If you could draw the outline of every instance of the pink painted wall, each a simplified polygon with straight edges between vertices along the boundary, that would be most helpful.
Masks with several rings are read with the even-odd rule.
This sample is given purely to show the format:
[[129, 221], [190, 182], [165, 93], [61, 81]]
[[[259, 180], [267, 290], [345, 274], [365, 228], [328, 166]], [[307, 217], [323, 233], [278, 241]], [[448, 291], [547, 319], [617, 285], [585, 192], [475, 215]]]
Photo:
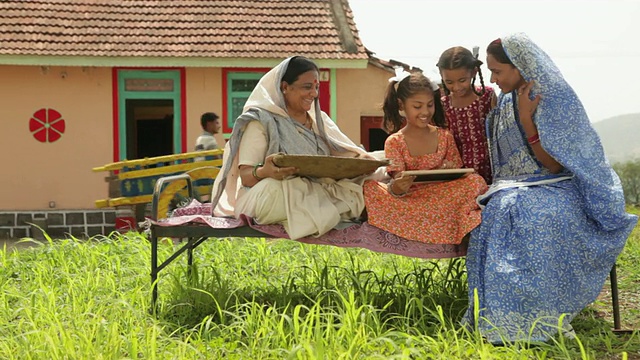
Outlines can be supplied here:
[[[193, 151], [197, 137], [202, 134], [202, 128], [200, 124], [200, 118], [203, 112], [213, 112], [222, 118], [222, 70], [219, 68], [186, 68], [187, 122], [187, 151]], [[215, 136], [220, 147], [224, 147], [224, 139], [221, 133]]]
[[394, 74], [369, 64], [366, 69], [341, 69], [337, 70], [337, 117], [336, 121], [341, 130], [357, 144], [360, 144], [360, 116], [382, 116], [383, 113], [380, 107], [383, 101], [388, 80]]
[[[92, 173], [90, 168], [111, 162], [112, 156], [112, 97], [111, 70], [107, 68], [77, 67], [0, 66], [0, 78], [3, 84], [0, 88], [0, 116], [2, 127], [0, 134], [0, 149], [3, 171], [0, 180], [0, 210], [26, 210], [49, 209], [49, 202], [54, 201], [56, 209], [91, 209], [96, 199], [106, 197], [107, 187], [103, 179], [106, 174]], [[66, 130], [62, 138], [52, 143], [42, 143], [36, 140], [29, 131], [29, 121], [34, 112], [42, 108], [52, 108], [60, 112], [66, 123]]]
[[[107, 185], [104, 178], [108, 173], [94, 173], [90, 169], [113, 162], [112, 68], [73, 67], [0, 66], [0, 78], [4, 84], [12, 85], [0, 87], [0, 116], [3, 126], [0, 132], [0, 151], [2, 155], [3, 175], [0, 179], [0, 210], [28, 210], [49, 209], [49, 203], [53, 201], [56, 209], [93, 209], [95, 200], [107, 198]], [[221, 115], [221, 92], [220, 69], [197, 68], [186, 70], [187, 110], [187, 149], [191, 150], [202, 130], [199, 123], [200, 114], [211, 110]], [[29, 120], [34, 112], [42, 108], [52, 108], [60, 112], [65, 121], [66, 129], [62, 138], [52, 143], [42, 143], [36, 140], [29, 131]], [[221, 135], [218, 142], [224, 144]]]

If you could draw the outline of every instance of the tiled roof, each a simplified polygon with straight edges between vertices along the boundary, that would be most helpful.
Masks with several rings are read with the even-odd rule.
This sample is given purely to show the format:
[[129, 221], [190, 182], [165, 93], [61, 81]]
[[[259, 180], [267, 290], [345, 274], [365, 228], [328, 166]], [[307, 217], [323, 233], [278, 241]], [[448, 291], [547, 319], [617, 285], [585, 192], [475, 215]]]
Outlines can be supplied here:
[[402, 67], [405, 71], [412, 72], [422, 72], [422, 69], [405, 63], [397, 60], [391, 59], [387, 60], [381, 59], [375, 56], [375, 53], [365, 48], [369, 58], [368, 63], [387, 71], [391, 73], [395, 73], [395, 68]]
[[367, 54], [359, 37], [347, 0], [259, 0], [255, 1], [229, 0], [0, 0], [0, 55], [86, 56], [93, 57], [167, 57], [244, 58], [282, 58], [296, 53], [318, 59], [367, 59]]

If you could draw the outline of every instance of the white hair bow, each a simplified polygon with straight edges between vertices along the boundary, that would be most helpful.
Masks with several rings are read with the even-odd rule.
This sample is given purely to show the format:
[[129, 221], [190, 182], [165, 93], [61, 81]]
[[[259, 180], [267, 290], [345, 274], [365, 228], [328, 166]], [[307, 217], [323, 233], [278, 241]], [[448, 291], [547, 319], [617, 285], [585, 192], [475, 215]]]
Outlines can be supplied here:
[[399, 84], [402, 80], [411, 75], [412, 74], [404, 70], [404, 68], [400, 67], [396, 67], [395, 70], [395, 76], [390, 78], [389, 77], [389, 82], [391, 82], [395, 81]]

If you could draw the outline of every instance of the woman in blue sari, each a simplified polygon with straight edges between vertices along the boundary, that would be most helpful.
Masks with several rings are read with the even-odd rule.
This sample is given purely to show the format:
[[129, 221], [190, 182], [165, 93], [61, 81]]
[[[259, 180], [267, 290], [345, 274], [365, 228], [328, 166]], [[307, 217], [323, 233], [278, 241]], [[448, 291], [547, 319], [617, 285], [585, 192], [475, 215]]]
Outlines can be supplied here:
[[472, 232], [467, 258], [469, 290], [469, 307], [464, 321], [477, 328], [492, 344], [519, 340], [546, 341], [560, 330], [566, 334], [572, 332], [570, 322], [583, 308], [596, 299], [627, 238], [637, 222], [637, 217], [626, 213], [624, 199], [619, 179], [606, 159], [600, 142], [579, 99], [547, 54], [524, 34], [514, 34], [494, 41], [487, 48], [487, 65], [492, 74], [490, 81], [502, 89], [497, 106], [489, 115], [486, 122], [494, 182], [487, 193], [478, 200], [484, 206], [481, 225]]

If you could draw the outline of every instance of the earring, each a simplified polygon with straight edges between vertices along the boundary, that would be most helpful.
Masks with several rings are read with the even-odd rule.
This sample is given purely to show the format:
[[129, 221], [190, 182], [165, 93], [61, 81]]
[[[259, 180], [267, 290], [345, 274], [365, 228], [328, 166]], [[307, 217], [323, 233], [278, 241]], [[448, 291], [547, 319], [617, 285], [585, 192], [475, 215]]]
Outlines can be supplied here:
[[406, 117], [406, 114], [404, 110], [399, 110], [398, 112], [401, 117]]

